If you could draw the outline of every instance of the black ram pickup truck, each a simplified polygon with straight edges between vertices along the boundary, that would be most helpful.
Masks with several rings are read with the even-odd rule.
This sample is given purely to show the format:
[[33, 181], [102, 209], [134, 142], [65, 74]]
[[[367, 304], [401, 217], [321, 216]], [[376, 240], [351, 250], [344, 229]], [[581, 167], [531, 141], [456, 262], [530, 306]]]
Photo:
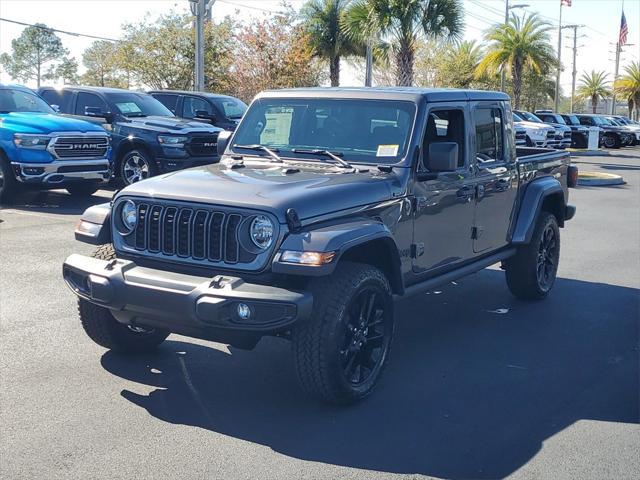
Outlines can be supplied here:
[[112, 88], [77, 86], [67, 86], [61, 89], [50, 87], [41, 87], [38, 92], [46, 101], [61, 113], [98, 123], [110, 132], [113, 151], [113, 170], [115, 179], [121, 184], [128, 185], [158, 174], [199, 165], [210, 164], [219, 160], [216, 143], [220, 128], [200, 122], [177, 117], [160, 102], [145, 93]]
[[560, 229], [576, 212], [568, 202], [568, 186], [576, 185], [577, 171], [566, 152], [516, 147], [508, 95], [484, 91], [396, 88], [342, 89], [322, 88], [264, 92], [256, 97], [235, 132], [221, 132], [218, 143], [222, 156], [221, 163], [165, 174], [122, 189], [109, 203], [88, 208], [75, 230], [76, 239], [100, 246], [92, 257], [73, 254], [64, 261], [63, 278], [79, 299], [80, 320], [88, 336], [98, 344], [120, 352], [154, 349], [172, 332], [250, 349], [267, 334], [290, 339], [298, 382], [306, 392], [327, 402], [352, 403], [371, 393], [387, 361], [394, 330], [394, 299], [423, 292], [500, 262], [510, 291], [520, 299], [544, 299], [553, 287], [560, 256]]

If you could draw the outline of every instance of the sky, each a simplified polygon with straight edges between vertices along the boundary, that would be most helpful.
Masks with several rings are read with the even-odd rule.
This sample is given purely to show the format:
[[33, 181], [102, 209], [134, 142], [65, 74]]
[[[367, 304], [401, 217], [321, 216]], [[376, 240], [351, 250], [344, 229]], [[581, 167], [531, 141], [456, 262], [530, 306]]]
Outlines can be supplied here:
[[[44, 23], [53, 28], [75, 32], [111, 38], [120, 38], [122, 23], [142, 21], [147, 13], [153, 18], [172, 9], [179, 12], [188, 12], [188, 0], [0, 0], [0, 17], [27, 23]], [[613, 76], [615, 43], [618, 37], [623, 0], [572, 0], [572, 7], [562, 7], [562, 25], [577, 24], [586, 26], [579, 29], [577, 64], [578, 78], [584, 71], [603, 70]], [[482, 41], [483, 34], [492, 24], [504, 21], [505, 0], [463, 0], [466, 24], [464, 35], [465, 40]], [[219, 20], [228, 15], [236, 18], [247, 19], [269, 15], [281, 9], [281, 0], [216, 0], [213, 9], [213, 20]], [[621, 67], [635, 61], [640, 61], [640, 0], [625, 0], [624, 7], [629, 29], [628, 42], [634, 45], [625, 47], [621, 57]], [[520, 15], [523, 11], [536, 12], [556, 27], [552, 36], [552, 42], [556, 47], [558, 36], [557, 30], [560, 6], [560, 0], [510, 0], [511, 5], [528, 4], [528, 7], [512, 10]], [[572, 29], [564, 29], [562, 35], [562, 60], [566, 68], [561, 77], [561, 85], [566, 95], [571, 89]], [[0, 21], [0, 52], [10, 52], [12, 39], [17, 38], [24, 27]], [[60, 34], [63, 43], [70, 51], [70, 56], [76, 57], [80, 62], [83, 50], [91, 44], [92, 39]], [[343, 64], [342, 85], [358, 85], [363, 76], [349, 65]], [[306, 0], [288, 0], [295, 9], [300, 8]], [[0, 82], [10, 82], [6, 73], [0, 72]]]

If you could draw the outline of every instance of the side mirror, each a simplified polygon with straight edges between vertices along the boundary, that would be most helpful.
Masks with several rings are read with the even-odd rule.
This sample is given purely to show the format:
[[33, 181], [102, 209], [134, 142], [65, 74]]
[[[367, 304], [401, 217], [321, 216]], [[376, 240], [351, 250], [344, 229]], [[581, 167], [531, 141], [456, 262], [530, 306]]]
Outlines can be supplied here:
[[104, 117], [105, 115], [100, 107], [92, 107], [86, 106], [85, 109], [85, 116], [94, 117]]
[[52, 108], [56, 113], [60, 113], [60, 109], [59, 105], [53, 104], [49, 106], [53, 107]]
[[229, 143], [230, 139], [233, 134], [233, 131], [222, 130], [224, 131], [219, 132], [217, 140], [217, 150], [218, 156], [222, 156], [224, 153]]
[[455, 142], [435, 142], [429, 144], [428, 155], [425, 165], [430, 172], [448, 172], [455, 171], [457, 167], [458, 155], [458, 144]]
[[213, 113], [209, 113], [205, 110], [196, 110], [195, 113], [195, 118], [210, 120], [211, 122], [215, 122], [216, 120], [216, 115]]

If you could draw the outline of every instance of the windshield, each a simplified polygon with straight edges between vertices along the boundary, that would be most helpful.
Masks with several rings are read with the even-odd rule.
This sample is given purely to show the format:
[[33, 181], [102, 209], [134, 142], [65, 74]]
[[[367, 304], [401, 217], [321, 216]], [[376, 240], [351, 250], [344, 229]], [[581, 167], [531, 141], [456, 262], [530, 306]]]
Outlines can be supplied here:
[[567, 121], [565, 122], [571, 125], [580, 125], [580, 122], [577, 116], [573, 115], [567, 115], [562, 117], [564, 118], [563, 119]]
[[608, 121], [610, 125], [619, 126], [623, 126], [624, 124], [624, 123], [617, 119], [616, 119], [608, 117], [605, 119]]
[[513, 116], [514, 122], [522, 122], [524, 121], [520, 116], [515, 113], [513, 113]]
[[616, 124], [612, 121], [609, 119], [605, 117], [598, 117], [601, 123], [602, 124], [612, 126], [616, 126]]
[[161, 103], [150, 95], [131, 92], [133, 93], [117, 93], [109, 95], [110, 101], [114, 103], [119, 113], [127, 117], [162, 116], [173, 116], [175, 115]]
[[537, 123], [543, 123], [538, 117], [528, 112], [522, 111], [518, 111], [518, 114], [522, 117], [528, 121], [534, 122]]
[[[234, 137], [234, 145], [263, 145], [281, 152], [281, 156], [296, 155], [293, 150], [325, 150], [342, 155], [346, 161], [372, 163], [397, 163], [405, 154], [414, 122], [416, 107], [412, 102], [372, 100], [311, 98], [313, 99], [264, 98], [255, 101], [247, 112]], [[246, 153], [246, 150], [237, 149], [236, 153]]]
[[24, 90], [12, 89], [0, 89], [0, 113], [23, 112], [48, 113], [56, 113], [42, 98], [35, 94]]
[[234, 119], [239, 119], [243, 116], [247, 109], [247, 105], [243, 102], [237, 99], [233, 98], [223, 98], [219, 99], [215, 99], [213, 100], [216, 105], [224, 114], [227, 118]]

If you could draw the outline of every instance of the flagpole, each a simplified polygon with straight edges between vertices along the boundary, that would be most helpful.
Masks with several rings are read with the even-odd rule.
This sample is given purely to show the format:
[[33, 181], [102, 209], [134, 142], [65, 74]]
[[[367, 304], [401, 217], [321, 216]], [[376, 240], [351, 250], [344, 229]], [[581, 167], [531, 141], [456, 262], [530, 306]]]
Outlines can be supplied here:
[[[621, 43], [620, 32], [619, 37], [616, 43], [616, 49], [615, 64], [613, 88], [612, 97], [611, 111], [611, 115], [615, 115], [616, 107], [616, 103], [615, 84], [618, 77], [621, 52], [622, 47]], [[622, 0], [621, 15], [621, 20], [624, 15], [624, 0]], [[622, 23], [619, 28], [622, 29]]]
[[561, 70], [561, 52], [562, 30], [562, 12], [563, 2], [564, 1], [560, 0], [559, 20], [558, 31], [558, 42], [557, 63], [558, 61], [557, 72], [555, 90], [555, 100], [554, 104], [555, 108], [554, 111], [557, 112], [559, 111], [560, 80]]

